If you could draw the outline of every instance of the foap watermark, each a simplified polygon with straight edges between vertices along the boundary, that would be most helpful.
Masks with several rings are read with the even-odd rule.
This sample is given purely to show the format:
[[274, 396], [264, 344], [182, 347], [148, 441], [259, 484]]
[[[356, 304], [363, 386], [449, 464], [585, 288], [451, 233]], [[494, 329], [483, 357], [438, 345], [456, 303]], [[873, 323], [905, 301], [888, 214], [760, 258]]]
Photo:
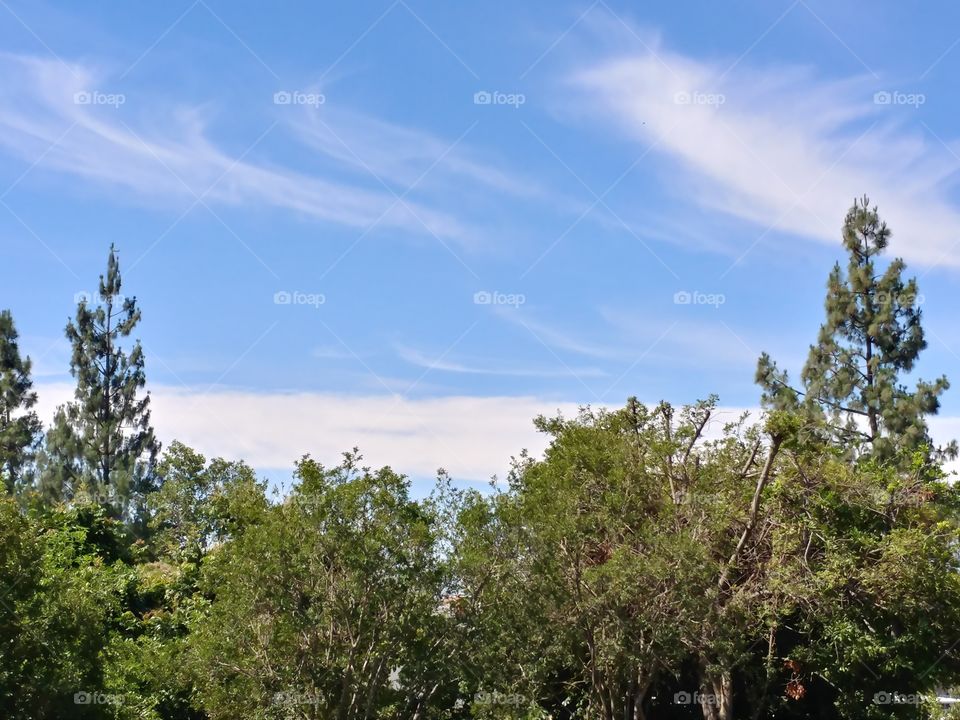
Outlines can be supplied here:
[[[73, 302], [78, 305], [82, 303], [89, 304], [102, 299], [99, 292], [79, 291], [73, 294]], [[109, 297], [113, 305], [123, 305], [127, 298], [121, 294], [117, 294]]]
[[289, 91], [276, 91], [273, 96], [273, 101], [275, 105], [295, 105], [317, 107], [326, 103], [326, 99], [325, 95], [321, 93], [307, 92], [297, 90]]
[[295, 290], [293, 291], [280, 290], [275, 293], [273, 297], [274, 304], [279, 305], [304, 305], [318, 308], [326, 303], [326, 298], [324, 294], [320, 293], [308, 293]]
[[885, 306], [890, 306], [896, 304], [906, 307], [920, 306], [925, 303], [925, 295], [918, 293], [917, 294], [906, 292], [900, 293], [879, 291], [871, 297], [876, 305]]
[[123, 703], [123, 695], [99, 692], [95, 691], [81, 691], [74, 693], [74, 704], [81, 705], [119, 705]]
[[487, 91], [484, 90], [474, 93], [473, 99], [474, 105], [503, 105], [518, 108], [526, 102], [526, 98], [524, 94], [520, 93], [507, 93], [499, 91]]
[[473, 302], [477, 305], [498, 305], [518, 307], [526, 302], [525, 295], [517, 293], [506, 293], [498, 291], [491, 291], [481, 290], [473, 294]]
[[673, 294], [673, 302], [677, 305], [706, 305], [718, 308], [725, 303], [726, 299], [724, 294], [720, 293], [707, 293], [696, 290], [693, 291], [681, 290]]
[[926, 697], [920, 694], [912, 693], [902, 693], [895, 691], [878, 691], [873, 695], [872, 702], [878, 705], [919, 705], [927, 702]]
[[899, 91], [885, 91], [877, 91], [872, 98], [875, 105], [899, 105], [910, 106], [917, 108], [926, 103], [926, 96], [922, 93], [910, 93]]
[[712, 106], [719, 107], [726, 103], [726, 96], [721, 93], [710, 93], [699, 91], [681, 91], [674, 94], [674, 103], [678, 105], [697, 105]]
[[272, 699], [273, 705], [286, 706], [311, 705], [320, 705], [322, 701], [319, 695], [300, 691], [282, 691], [274, 694]]
[[872, 499], [876, 504], [886, 506], [900, 506], [921, 507], [935, 500], [936, 494], [933, 490], [926, 488], [893, 488], [885, 489], [877, 488], [870, 493]]
[[674, 704], [683, 705], [719, 706], [719, 699], [717, 695], [708, 693], [702, 693], [698, 691], [691, 692], [685, 691], [681, 691], [674, 694]]
[[108, 93], [97, 90], [85, 90], [74, 93], [73, 98], [74, 105], [103, 105], [118, 108], [126, 103], [126, 96], [121, 93]]
[[482, 691], [473, 696], [475, 703], [479, 705], [498, 705], [519, 707], [527, 705], [529, 703], [528, 699], [518, 694], [501, 693], [497, 691], [488, 692]]
[[78, 503], [87, 503], [104, 507], [109, 507], [122, 514], [130, 507], [131, 500], [130, 497], [119, 494], [111, 494], [107, 492], [79, 491], [73, 498], [73, 502]]

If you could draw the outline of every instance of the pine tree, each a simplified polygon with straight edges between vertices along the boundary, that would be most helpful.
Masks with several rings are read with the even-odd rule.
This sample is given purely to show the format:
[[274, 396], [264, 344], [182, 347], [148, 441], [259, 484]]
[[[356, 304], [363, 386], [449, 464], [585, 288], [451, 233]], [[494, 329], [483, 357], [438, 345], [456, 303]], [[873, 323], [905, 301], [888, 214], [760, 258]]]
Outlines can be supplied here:
[[868, 455], [882, 462], [926, 448], [932, 456], [947, 457], [956, 456], [956, 443], [934, 450], [925, 417], [939, 411], [939, 398], [950, 386], [945, 376], [928, 383], [920, 379], [912, 391], [901, 382], [901, 376], [912, 371], [921, 352], [927, 347], [921, 322], [916, 279], [904, 280], [905, 263], [897, 257], [882, 271], [874, 261], [887, 247], [892, 233], [865, 196], [854, 203], [845, 219], [842, 236], [848, 259], [846, 274], [837, 262], [829, 276], [825, 303], [826, 317], [802, 371], [802, 390], [790, 387], [787, 376], [764, 352], [758, 363], [757, 380], [764, 390], [764, 403], [769, 407], [801, 409], [827, 429], [828, 435], [860, 455]]
[[154, 466], [159, 447], [150, 423], [149, 393], [139, 395], [145, 384], [144, 356], [138, 340], [127, 353], [122, 342], [131, 335], [141, 316], [134, 297], [123, 297], [121, 279], [116, 251], [111, 244], [106, 276], [100, 276], [97, 306], [91, 308], [84, 299], [78, 305], [75, 318], [66, 326], [66, 335], [72, 346], [71, 371], [77, 382], [74, 401], [59, 410], [47, 439], [41, 482], [45, 495], [52, 498], [59, 494], [69, 498], [83, 493], [117, 507], [128, 508], [130, 501], [142, 506], [144, 495], [153, 489], [155, 478]]
[[41, 429], [41, 423], [33, 408], [37, 401], [36, 393], [32, 390], [31, 369], [31, 359], [21, 357], [18, 344], [18, 335], [10, 310], [2, 310], [0, 314], [0, 470], [7, 493], [13, 495], [28, 479], [26, 475], [35, 455], [35, 450]]
[[83, 455], [80, 441], [69, 422], [69, 406], [58, 406], [52, 423], [45, 433], [43, 446], [38, 455], [37, 461], [40, 497], [47, 503], [54, 504], [72, 499], [80, 488], [83, 471], [82, 460]]

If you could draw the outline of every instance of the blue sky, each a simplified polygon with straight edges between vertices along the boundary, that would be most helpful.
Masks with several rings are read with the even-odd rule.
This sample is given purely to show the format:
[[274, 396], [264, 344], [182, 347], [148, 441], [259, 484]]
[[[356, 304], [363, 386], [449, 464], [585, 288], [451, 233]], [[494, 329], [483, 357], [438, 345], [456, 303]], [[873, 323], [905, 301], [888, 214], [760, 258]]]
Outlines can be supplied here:
[[[796, 369], [819, 326], [825, 275], [840, 256], [839, 227], [852, 198], [868, 192], [894, 230], [893, 249], [921, 279], [929, 344], [918, 374], [960, 376], [960, 330], [954, 321], [960, 221], [956, 187], [960, 7], [952, 3], [829, 2], [653, 3], [446, 3], [411, 0], [334, 4], [189, 2], [72, 4], [0, 0], [0, 283], [35, 367], [44, 413], [69, 395], [68, 349], [61, 333], [77, 293], [93, 290], [111, 241], [119, 247], [126, 290], [138, 297], [157, 425], [166, 443], [177, 436], [209, 453], [245, 458], [274, 477], [305, 451], [329, 462], [352, 445], [420, 479], [442, 465], [464, 481], [503, 472], [510, 454], [537, 443], [530, 416], [587, 403], [618, 405], [628, 396], [684, 403], [717, 392], [726, 408], [756, 406], [753, 368], [762, 349]], [[960, 427], [957, 390], [949, 392], [936, 432], [944, 437]]]

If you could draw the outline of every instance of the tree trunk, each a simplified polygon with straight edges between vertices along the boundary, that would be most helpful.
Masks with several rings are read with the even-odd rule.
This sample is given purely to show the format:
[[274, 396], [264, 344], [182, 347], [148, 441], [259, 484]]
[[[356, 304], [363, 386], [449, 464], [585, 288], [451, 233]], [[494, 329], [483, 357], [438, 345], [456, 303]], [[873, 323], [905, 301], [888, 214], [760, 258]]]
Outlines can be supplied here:
[[638, 670], [635, 680], [632, 684], [629, 695], [626, 703], [624, 716], [625, 720], [646, 720], [643, 705], [652, 683], [654, 672], [645, 673], [641, 670]]
[[703, 664], [701, 671], [700, 693], [699, 698], [704, 720], [732, 720], [732, 685], [731, 674], [729, 670], [718, 672], [708, 670]]
[[[867, 334], [866, 341], [865, 357], [866, 367], [867, 384], [868, 392], [872, 393], [875, 382], [872, 364], [872, 342], [871, 337]], [[869, 423], [871, 434], [871, 443], [874, 447], [879, 437], [879, 426], [877, 409], [870, 403], [867, 408]]]

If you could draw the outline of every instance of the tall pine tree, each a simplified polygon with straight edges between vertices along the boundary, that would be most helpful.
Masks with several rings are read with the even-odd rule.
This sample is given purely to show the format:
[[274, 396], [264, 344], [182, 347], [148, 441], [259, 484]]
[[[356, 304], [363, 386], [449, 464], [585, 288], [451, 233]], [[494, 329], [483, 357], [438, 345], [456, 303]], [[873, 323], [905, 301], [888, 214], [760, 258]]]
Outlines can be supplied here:
[[121, 296], [122, 283], [116, 251], [111, 244], [106, 275], [101, 274], [96, 307], [90, 307], [85, 299], [78, 304], [75, 318], [66, 326], [66, 335], [72, 346], [71, 371], [77, 382], [74, 401], [59, 409], [47, 439], [41, 482], [46, 496], [51, 498], [84, 495], [126, 510], [142, 508], [144, 496], [155, 487], [155, 462], [159, 447], [150, 423], [149, 394], [140, 392], [145, 386], [144, 357], [139, 340], [127, 352], [124, 345], [141, 318], [135, 297]]
[[30, 359], [21, 357], [18, 342], [18, 335], [10, 310], [2, 310], [0, 314], [0, 473], [7, 493], [12, 494], [29, 481], [28, 471], [35, 456], [35, 449], [41, 429], [41, 422], [33, 409], [38, 399], [32, 388]]
[[883, 269], [877, 267], [876, 259], [887, 247], [892, 233], [865, 196], [854, 202], [845, 219], [842, 236], [848, 259], [846, 273], [837, 262], [829, 276], [825, 303], [826, 317], [802, 371], [802, 389], [791, 388], [786, 374], [764, 353], [758, 362], [757, 381], [763, 387], [765, 405], [805, 410], [831, 437], [861, 456], [868, 455], [883, 462], [926, 448], [935, 456], [956, 456], [956, 444], [934, 450], [925, 418], [939, 411], [939, 398], [950, 386], [945, 376], [930, 382], [919, 380], [912, 390], [901, 382], [902, 375], [912, 371], [921, 352], [927, 347], [921, 322], [916, 279], [904, 280], [905, 263], [897, 257]]

